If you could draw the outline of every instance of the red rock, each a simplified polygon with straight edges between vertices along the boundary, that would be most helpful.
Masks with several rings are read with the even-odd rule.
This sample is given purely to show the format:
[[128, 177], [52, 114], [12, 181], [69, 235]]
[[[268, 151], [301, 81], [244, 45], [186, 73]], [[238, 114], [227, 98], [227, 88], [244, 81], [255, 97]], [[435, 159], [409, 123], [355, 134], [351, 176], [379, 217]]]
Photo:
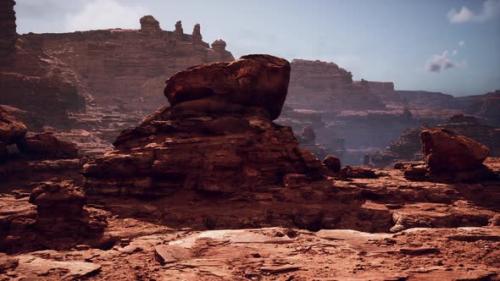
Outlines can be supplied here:
[[250, 55], [241, 57], [241, 59], [231, 63], [218, 63], [194, 67], [176, 74], [167, 81], [167, 85], [164, 92], [171, 105], [175, 106], [183, 102], [195, 100], [203, 98], [212, 98], [219, 101], [250, 107], [252, 106], [264, 108], [269, 114], [272, 119], [276, 119], [279, 115], [286, 97], [290, 72], [290, 64], [285, 60], [267, 55]]
[[442, 129], [428, 129], [421, 132], [421, 139], [426, 163], [430, 171], [434, 173], [445, 172], [452, 172], [472, 170], [482, 167], [483, 162], [489, 154], [489, 149], [482, 144], [470, 138], [456, 134], [448, 130]]
[[337, 158], [337, 157], [330, 155], [329, 155], [324, 158], [323, 163], [330, 171], [336, 173], [340, 171], [341, 169], [341, 164], [340, 159]]
[[15, 1], [11, 0], [4, 0], [0, 2], [0, 63], [3, 64], [10, 63], [14, 52], [15, 52], [15, 44], [17, 39], [16, 26], [16, 20], [15, 13], [14, 9]]
[[141, 32], [150, 33], [154, 33], [161, 32], [161, 29], [159, 23], [154, 17], [150, 15], [145, 15], [147, 16], [143, 16], [140, 20], [141, 30]]
[[347, 166], [340, 170], [340, 174], [342, 177], [349, 178], [376, 178], [378, 177], [374, 171], [373, 170], [361, 167], [355, 167]]
[[28, 155], [32, 157], [48, 159], [74, 158], [78, 158], [78, 150], [75, 144], [65, 141], [59, 139], [53, 134], [49, 132], [35, 134], [37, 133], [28, 133], [24, 139], [18, 142], [19, 150], [23, 153]]
[[4, 107], [0, 106], [0, 143], [7, 144], [12, 144], [17, 142], [24, 138], [27, 131], [27, 127], [19, 120], [15, 117]]
[[[270, 111], [278, 115], [287, 92], [285, 82], [287, 61], [269, 56], [258, 55], [245, 57], [241, 60], [234, 63], [219, 63], [192, 68], [171, 78], [165, 92], [173, 105], [168, 108], [163, 108], [146, 118], [144, 122], [135, 129], [124, 131], [114, 143], [117, 149], [93, 161], [86, 164], [83, 171], [87, 178], [88, 192], [129, 195], [170, 195], [173, 191], [181, 189], [192, 189], [201, 191], [231, 193], [272, 184], [282, 184], [286, 174], [303, 174], [311, 179], [321, 178], [323, 167], [318, 159], [308, 151], [299, 148], [297, 141], [290, 128], [276, 125], [269, 119]], [[245, 85], [243, 89], [228, 73], [249, 72], [254, 80], [255, 86]], [[207, 97], [203, 82], [217, 91]], [[275, 67], [277, 82], [270, 82], [271, 73]], [[208, 77], [218, 77], [214, 86], [209, 83]], [[259, 104], [267, 97], [266, 104]], [[274, 85], [279, 89], [273, 90]]]

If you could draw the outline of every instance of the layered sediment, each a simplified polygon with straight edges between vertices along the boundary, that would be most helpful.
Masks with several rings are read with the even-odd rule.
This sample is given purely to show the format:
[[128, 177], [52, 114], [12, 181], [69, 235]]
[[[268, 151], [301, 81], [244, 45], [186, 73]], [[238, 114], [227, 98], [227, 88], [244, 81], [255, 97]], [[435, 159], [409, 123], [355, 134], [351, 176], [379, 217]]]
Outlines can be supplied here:
[[137, 128], [123, 132], [115, 142], [116, 149], [86, 165], [84, 173], [87, 177], [87, 191], [94, 193], [137, 195], [165, 195], [182, 189], [215, 192], [232, 192], [255, 189], [282, 182], [285, 175], [293, 173], [303, 174], [312, 179], [320, 176], [321, 163], [307, 151], [301, 150], [290, 128], [276, 125], [271, 121], [278, 117], [287, 94], [290, 66], [286, 60], [266, 55], [249, 55], [231, 63], [218, 63], [199, 66], [178, 73], [169, 79], [164, 93], [172, 106], [161, 109], [149, 117]]

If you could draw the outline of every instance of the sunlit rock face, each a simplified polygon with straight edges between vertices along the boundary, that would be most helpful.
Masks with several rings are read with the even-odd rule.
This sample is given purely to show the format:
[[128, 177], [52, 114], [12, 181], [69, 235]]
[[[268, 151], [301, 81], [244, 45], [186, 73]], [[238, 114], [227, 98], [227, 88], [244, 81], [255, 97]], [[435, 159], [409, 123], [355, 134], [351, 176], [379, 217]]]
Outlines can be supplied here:
[[233, 192], [282, 183], [285, 174], [296, 173], [303, 174], [312, 179], [321, 175], [321, 163], [307, 151], [301, 150], [290, 128], [276, 125], [271, 121], [279, 115], [285, 98], [290, 68], [288, 61], [267, 55], [249, 55], [231, 63], [219, 63], [199, 66], [176, 74], [168, 82], [164, 92], [173, 106], [160, 109], [151, 115], [137, 128], [123, 132], [114, 143], [117, 149], [84, 166], [84, 173], [87, 177], [88, 192], [129, 195], [164, 195], [182, 189], [187, 189], [214, 192]]

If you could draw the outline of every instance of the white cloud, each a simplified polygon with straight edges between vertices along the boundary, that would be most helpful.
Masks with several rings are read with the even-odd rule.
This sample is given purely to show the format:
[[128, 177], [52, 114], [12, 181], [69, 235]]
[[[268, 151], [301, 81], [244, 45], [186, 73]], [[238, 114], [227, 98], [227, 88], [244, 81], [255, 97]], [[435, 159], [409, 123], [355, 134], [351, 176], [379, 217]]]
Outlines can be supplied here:
[[465, 41], [462, 40], [458, 42], [458, 44], [460, 47], [464, 47], [465, 45]]
[[[451, 59], [447, 50], [446, 50], [441, 54], [437, 54], [432, 56], [428, 61], [426, 65], [426, 70], [430, 72], [439, 73], [446, 70], [459, 67], [463, 67], [467, 66], [465, 61], [460, 62], [456, 62]], [[454, 56], [459, 52], [455, 50], [452, 52], [452, 56]]]
[[475, 22], [484, 22], [493, 18], [500, 15], [500, 0], [486, 0], [483, 4], [480, 11], [476, 12], [473, 11], [466, 6], [462, 6], [459, 10], [453, 9], [449, 11], [447, 15], [450, 22], [458, 24], [460, 23]]
[[82, 9], [76, 13], [71, 13], [66, 15], [66, 31], [85, 30], [103, 29], [110, 28], [139, 28], [139, 19], [144, 15], [149, 14], [148, 10], [144, 7], [139, 5], [128, 5], [119, 0], [92, 0], [86, 2]]

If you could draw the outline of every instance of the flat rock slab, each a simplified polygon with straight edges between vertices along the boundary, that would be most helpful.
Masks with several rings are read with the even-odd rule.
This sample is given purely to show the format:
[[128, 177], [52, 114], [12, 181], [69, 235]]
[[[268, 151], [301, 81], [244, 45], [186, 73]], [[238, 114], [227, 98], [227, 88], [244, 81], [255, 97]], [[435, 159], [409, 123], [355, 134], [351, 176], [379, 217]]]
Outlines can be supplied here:
[[63, 277], [69, 279], [86, 277], [96, 273], [100, 271], [101, 266], [97, 264], [89, 262], [77, 261], [58, 261], [40, 258], [32, 255], [18, 255], [19, 264], [17, 270], [22, 273], [29, 276], [43, 276], [49, 274], [50, 271], [57, 270], [61, 270], [68, 273]]

